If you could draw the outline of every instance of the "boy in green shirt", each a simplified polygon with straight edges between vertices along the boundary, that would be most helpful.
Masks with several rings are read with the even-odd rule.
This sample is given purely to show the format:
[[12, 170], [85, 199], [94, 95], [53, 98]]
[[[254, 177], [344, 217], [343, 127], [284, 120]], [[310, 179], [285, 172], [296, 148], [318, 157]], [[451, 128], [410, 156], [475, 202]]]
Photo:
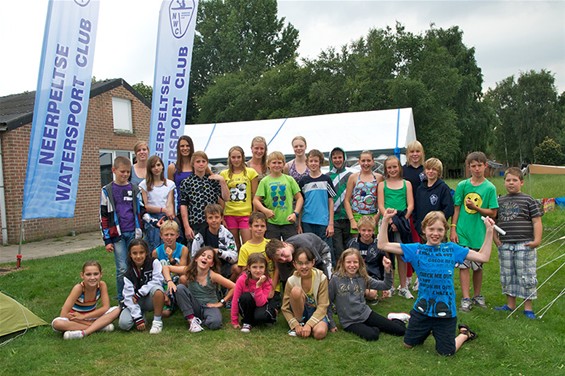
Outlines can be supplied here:
[[[496, 218], [498, 206], [495, 186], [485, 178], [485, 172], [487, 165], [486, 155], [482, 152], [472, 152], [467, 157], [465, 162], [471, 173], [471, 177], [460, 182], [457, 186], [454, 197], [455, 209], [451, 224], [450, 240], [473, 251], [479, 250], [485, 238], [485, 228], [481, 216]], [[481, 294], [483, 272], [481, 263], [466, 261], [459, 265], [460, 271], [460, 278], [462, 293], [461, 310], [467, 312], [471, 310], [473, 304], [486, 308], [485, 298]], [[474, 298], [470, 298], [470, 269], [473, 269], [473, 282]]]

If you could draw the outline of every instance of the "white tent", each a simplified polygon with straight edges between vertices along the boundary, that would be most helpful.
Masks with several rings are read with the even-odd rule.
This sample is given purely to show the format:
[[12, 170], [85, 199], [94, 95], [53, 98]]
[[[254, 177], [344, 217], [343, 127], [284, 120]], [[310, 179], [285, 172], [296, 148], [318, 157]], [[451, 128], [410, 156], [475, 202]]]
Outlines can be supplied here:
[[357, 155], [364, 150], [371, 150], [378, 154], [386, 154], [403, 153], [407, 144], [416, 139], [413, 116], [411, 108], [332, 114], [291, 118], [208, 124], [186, 124], [184, 133], [192, 138], [196, 150], [204, 150], [207, 154], [212, 163], [226, 160], [229, 148], [236, 145], [242, 146], [249, 158], [251, 141], [256, 136], [262, 136], [268, 141], [268, 151], [280, 151], [288, 157], [294, 156], [291, 142], [294, 137], [299, 135], [304, 137], [307, 141], [307, 150], [317, 149], [328, 155], [333, 148], [338, 146], [345, 150], [349, 156]]

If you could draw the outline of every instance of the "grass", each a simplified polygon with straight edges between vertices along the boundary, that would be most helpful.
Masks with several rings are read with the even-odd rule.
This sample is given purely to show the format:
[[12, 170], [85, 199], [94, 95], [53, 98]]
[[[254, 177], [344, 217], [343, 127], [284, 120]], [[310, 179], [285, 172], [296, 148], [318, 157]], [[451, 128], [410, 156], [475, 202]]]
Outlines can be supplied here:
[[[204, 374], [209, 375], [242, 374], [257, 375], [277, 373], [282, 375], [329, 374], [441, 375], [473, 374], [482, 375], [536, 375], [563, 374], [565, 370], [565, 302], [561, 298], [540, 320], [527, 320], [520, 311], [508, 319], [506, 313], [477, 308], [468, 313], [458, 312], [459, 321], [470, 325], [479, 335], [478, 339], [465, 345], [454, 357], [436, 356], [433, 338], [428, 339], [424, 345], [410, 350], [402, 348], [402, 339], [384, 334], [377, 342], [369, 343], [341, 330], [322, 341], [304, 340], [288, 337], [286, 321], [281, 315], [274, 326], [254, 329], [248, 336], [230, 328], [228, 311], [224, 311], [225, 329], [194, 334], [188, 333], [183, 319], [178, 313], [166, 320], [163, 333], [157, 336], [134, 332], [98, 333], [83, 340], [65, 341], [48, 326], [36, 328], [0, 348], [0, 375], [35, 374], [86, 375]], [[86, 252], [26, 262], [26, 269], [0, 277], [0, 289], [26, 306], [47, 322], [56, 317], [73, 284], [78, 282], [81, 264], [88, 259], [98, 259], [104, 267], [104, 278], [111, 292], [115, 291], [113, 256], [100, 247]], [[489, 307], [506, 303], [500, 287], [496, 250], [485, 268], [484, 292]], [[534, 305], [536, 311], [545, 306], [562, 291], [565, 271], [561, 269], [540, 290]], [[557, 210], [544, 215], [544, 243], [564, 235], [565, 210]], [[413, 302], [395, 296], [373, 308], [382, 315], [392, 311], [409, 311]], [[540, 248], [538, 255], [538, 267], [563, 254], [562, 241]], [[538, 270], [539, 285], [564, 263], [562, 258]], [[560, 197], [563, 193], [536, 197]], [[495, 178], [495, 186], [500, 187], [500, 178]], [[551, 180], [553, 188], [560, 183]], [[456, 278], [458, 297], [460, 292]]]

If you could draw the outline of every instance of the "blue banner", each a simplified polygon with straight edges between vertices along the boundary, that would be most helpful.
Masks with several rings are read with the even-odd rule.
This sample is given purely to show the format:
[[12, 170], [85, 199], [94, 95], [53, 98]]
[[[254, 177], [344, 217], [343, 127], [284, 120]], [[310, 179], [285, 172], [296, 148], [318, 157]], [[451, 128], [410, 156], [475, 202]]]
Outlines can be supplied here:
[[155, 66], [155, 71], [153, 89], [149, 147], [151, 154], [160, 156], [166, 166], [177, 160], [176, 149], [179, 137], [183, 135], [186, 116], [190, 71], [196, 20], [197, 16], [198, 0], [163, 0], [160, 11]]
[[51, 0], [49, 1], [34, 109], [26, 175], [24, 186], [23, 219], [68, 217], [73, 217], [78, 186], [83, 141], [88, 109], [99, 6], [98, 0]]

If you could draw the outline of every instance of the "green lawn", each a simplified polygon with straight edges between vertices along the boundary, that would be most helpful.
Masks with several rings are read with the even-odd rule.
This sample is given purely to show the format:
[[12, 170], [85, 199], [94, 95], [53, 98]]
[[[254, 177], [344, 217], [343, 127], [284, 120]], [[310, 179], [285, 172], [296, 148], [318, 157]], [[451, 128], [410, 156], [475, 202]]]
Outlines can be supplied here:
[[[283, 317], [273, 327], [257, 328], [246, 335], [230, 328], [228, 311], [224, 312], [225, 329], [194, 334], [188, 333], [185, 323], [178, 313], [166, 321], [163, 333], [156, 336], [134, 332], [99, 333], [82, 340], [66, 341], [47, 326], [34, 329], [0, 348], [0, 375], [147, 375], [204, 374], [209, 375], [240, 374], [353, 375], [374, 374], [395, 375], [548, 375], [565, 374], [565, 301], [561, 299], [539, 320], [527, 320], [520, 311], [510, 318], [491, 308], [506, 302], [500, 288], [497, 253], [493, 251], [492, 262], [486, 265], [484, 287], [489, 309], [474, 308], [470, 313], [458, 313], [459, 321], [470, 325], [479, 335], [478, 339], [465, 345], [454, 357], [447, 358], [436, 355], [432, 337], [423, 346], [408, 350], [403, 348], [401, 338], [384, 335], [377, 342], [369, 343], [341, 330], [321, 341], [292, 338], [287, 335], [287, 327]], [[71, 287], [78, 281], [81, 264], [88, 259], [98, 259], [102, 264], [110, 291], [115, 292], [113, 256], [100, 248], [81, 253], [25, 262], [25, 269], [0, 277], [0, 290], [15, 298], [49, 323], [57, 315]], [[563, 267], [541, 288], [533, 309], [537, 311], [554, 299], [564, 289], [565, 271]], [[564, 235], [565, 210], [558, 210], [544, 215], [545, 239], [554, 239]], [[395, 296], [373, 308], [384, 315], [392, 311], [409, 311], [413, 302]], [[538, 267], [564, 253], [561, 241], [539, 249]], [[540, 285], [565, 262], [565, 258], [561, 258], [540, 269], [537, 275]]]

